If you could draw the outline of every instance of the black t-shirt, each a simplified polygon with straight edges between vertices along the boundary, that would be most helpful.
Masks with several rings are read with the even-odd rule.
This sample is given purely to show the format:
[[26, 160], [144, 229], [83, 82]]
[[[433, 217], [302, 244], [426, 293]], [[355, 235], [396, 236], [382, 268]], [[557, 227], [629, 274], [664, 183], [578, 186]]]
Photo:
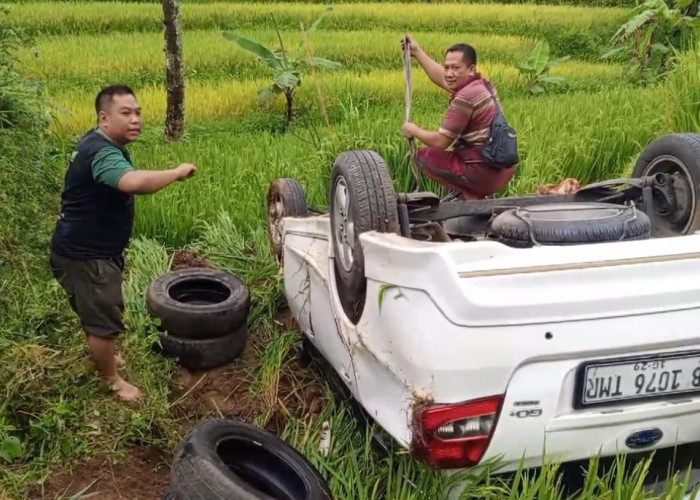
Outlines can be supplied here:
[[128, 193], [124, 193], [106, 184], [96, 181], [93, 175], [93, 160], [98, 153], [105, 148], [117, 148], [131, 165], [131, 160], [126, 148], [116, 144], [104, 136], [96, 129], [92, 129], [81, 138], [71, 157], [65, 177], [65, 184], [62, 196], [62, 205], [51, 243], [51, 249], [57, 254], [76, 259], [98, 259], [122, 256], [130, 238], [134, 219], [134, 196]]

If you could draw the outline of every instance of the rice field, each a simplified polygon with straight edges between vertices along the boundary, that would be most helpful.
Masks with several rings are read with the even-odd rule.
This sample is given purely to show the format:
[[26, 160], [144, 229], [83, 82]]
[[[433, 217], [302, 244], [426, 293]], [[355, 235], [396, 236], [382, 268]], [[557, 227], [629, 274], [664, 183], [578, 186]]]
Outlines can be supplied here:
[[[560, 4], [569, 5], [576, 5], [610, 7], [632, 7], [636, 4], [631, 0], [540, 0], [529, 1], [521, 0], [469, 0], [468, 4], [489, 3], [514, 4], [529, 3], [551, 5], [556, 5]], [[380, 0], [376, 1], [366, 0], [342, 0], [333, 4], [376, 3], [376, 4], [387, 3], [395, 3], [395, 0]], [[158, 0], [87, 0], [92, 1], [130, 3], [149, 4], [159, 4]], [[410, 4], [419, 3], [440, 5], [446, 3], [454, 3], [454, 0], [408, 0], [404, 3]], [[220, 3], [222, 0], [183, 0], [182, 4], [197, 3], [201, 4], [212, 3]], [[37, 2], [42, 0], [5, 0], [7, 4]], [[308, 0], [304, 3], [319, 4], [323, 4], [328, 3], [321, 0]], [[83, 2], [86, 0], [55, 0], [62, 3]], [[241, 0], [235, 3], [244, 3], [248, 2], [259, 3], [259, 0]], [[286, 3], [288, 0], [272, 0], [268, 3]]]
[[[163, 84], [165, 80], [161, 59], [162, 53], [161, 34], [122, 34], [96, 35], [38, 38], [33, 49], [25, 49], [19, 55], [20, 64], [32, 75], [46, 82], [50, 89], [85, 89], [91, 92], [96, 84], [128, 79], [133, 86]], [[402, 33], [397, 31], [354, 31], [322, 33], [311, 41], [314, 55], [342, 63], [342, 68], [328, 72], [324, 70], [320, 76], [324, 79], [352, 79], [358, 75], [375, 78], [380, 86], [389, 80], [393, 89], [398, 83], [394, 80], [403, 78], [402, 62], [397, 51]], [[217, 30], [187, 32], [184, 41], [185, 62], [187, 75], [193, 82], [232, 81], [249, 83], [268, 74], [269, 70], [252, 55], [226, 39]], [[478, 49], [483, 73], [498, 77], [502, 87], [512, 87], [517, 75], [516, 63], [526, 58], [538, 41], [534, 39], [510, 36], [467, 34], [462, 36]], [[574, 58], [555, 68], [552, 73], [564, 77], [577, 87], [585, 87], [600, 82], [622, 79], [622, 66]], [[438, 58], [453, 41], [455, 36], [429, 33], [413, 33], [422, 42], [424, 49]], [[267, 45], [276, 42], [276, 32], [268, 30], [246, 30], [240, 32]], [[286, 31], [281, 35], [292, 54], [303, 54], [298, 33]], [[86, 61], [84, 55], [86, 45], [94, 48], [96, 56]], [[388, 76], [392, 70], [395, 76]]]
[[[342, 68], [305, 75], [297, 96], [296, 120], [289, 130], [282, 129], [282, 99], [261, 106], [255, 93], [270, 82], [271, 75], [262, 64], [220, 34], [232, 29], [276, 48], [275, 18], [287, 46], [295, 50], [301, 21], [307, 26], [324, 8], [318, 3], [183, 1], [184, 50], [187, 75], [185, 139], [171, 144], [162, 140], [166, 101], [161, 8], [157, 2], [13, 2], [4, 21], [34, 36], [33, 46], [17, 53], [19, 67], [43, 84], [54, 110], [52, 160], [45, 173], [59, 184], [73, 143], [94, 121], [93, 98], [103, 84], [120, 82], [132, 85], [144, 112], [145, 132], [129, 149], [138, 168], [155, 169], [192, 161], [200, 167], [194, 179], [138, 199], [134, 243], [128, 257], [126, 357], [135, 359], [129, 376], [144, 388], [154, 407], [131, 413], [108, 402], [117, 419], [108, 419], [86, 395], [76, 395], [70, 383], [50, 393], [63, 369], [82, 385], [87, 375], [47, 354], [22, 347], [38, 336], [71, 360], [79, 359], [81, 335], [58, 321], [69, 318], [57, 289], [29, 281], [8, 313], [8, 330], [19, 345], [7, 347], [0, 328], [0, 350], [9, 348], [21, 374], [32, 373], [32, 362], [43, 367], [34, 378], [24, 379], [0, 367], [0, 383], [7, 385], [7, 399], [0, 413], [0, 437], [11, 408], [37, 419], [24, 438], [33, 460], [0, 475], [0, 495], [5, 488], [11, 498], [52, 471], [102, 451], [126, 450], [132, 443], [172, 442], [171, 365], [149, 351], [143, 293], [148, 281], [166, 269], [175, 248], [194, 248], [214, 264], [241, 275], [252, 287], [254, 343], [260, 354], [249, 393], [262, 402], [256, 422], [262, 424], [280, 407], [279, 374], [288, 372], [298, 332], [283, 329], [272, 320], [281, 301], [278, 278], [265, 235], [265, 197], [268, 184], [276, 177], [296, 177], [306, 186], [310, 205], [327, 206], [327, 180], [334, 158], [345, 149], [375, 149], [388, 161], [397, 191], [409, 189], [408, 145], [399, 131], [404, 118], [404, 83], [399, 40], [409, 30], [438, 61], [446, 47], [461, 40], [473, 44], [479, 53], [479, 69], [497, 85], [508, 118], [518, 131], [523, 163], [506, 193], [530, 193], [539, 185], [574, 176], [584, 182], [626, 175], [648, 141], [669, 131], [700, 131], [700, 55], [692, 53], [682, 56], [678, 70], [659, 84], [642, 86], [629, 79], [622, 65], [599, 61], [607, 40], [630, 13], [629, 1], [597, 0], [586, 6], [551, 2], [348, 2], [337, 4], [311, 38], [314, 55], [342, 62]], [[325, 476], [338, 499], [438, 499], [448, 479], [402, 455], [393, 461], [376, 458], [344, 407], [332, 398], [316, 418], [288, 417], [283, 436], [309, 456]], [[573, 56], [551, 72], [566, 79], [566, 85], [532, 96], [516, 66], [543, 37], [549, 41], [554, 57]], [[520, 485], [522, 496], [508, 485], [481, 475], [467, 498], [560, 498], [552, 471]], [[414, 61], [414, 121], [435, 130], [443, 116], [449, 95], [432, 85]], [[628, 498], [640, 479], [633, 475], [627, 483], [609, 483], [594, 476], [584, 498]], [[332, 455], [320, 457], [316, 444], [322, 420], [330, 421], [336, 437]], [[676, 483], [664, 498], [682, 498]], [[94, 425], [104, 425], [109, 432], [91, 433]]]
[[[466, 32], [481, 32], [500, 34], [545, 36], [553, 40], [560, 37], [583, 43], [589, 39], [598, 40], [611, 34], [624, 21], [630, 10], [623, 8], [606, 8], [559, 5], [509, 4], [442, 4], [437, 8], [429, 4], [412, 4], [408, 9], [401, 3], [349, 4], [336, 6], [323, 22], [322, 30], [392, 29], [397, 30], [430, 31], [458, 34]], [[8, 26], [20, 27], [31, 34], [62, 34], [160, 31], [162, 11], [158, 4], [89, 3], [90, 9], [79, 3], [56, 3], [38, 2], [14, 5], [7, 19]], [[272, 27], [273, 17], [280, 28], [297, 29], [302, 22], [307, 26], [323, 11], [323, 5], [287, 3], [214, 3], [210, 4], [183, 4], [182, 9], [183, 29], [255, 29], [264, 26]]]

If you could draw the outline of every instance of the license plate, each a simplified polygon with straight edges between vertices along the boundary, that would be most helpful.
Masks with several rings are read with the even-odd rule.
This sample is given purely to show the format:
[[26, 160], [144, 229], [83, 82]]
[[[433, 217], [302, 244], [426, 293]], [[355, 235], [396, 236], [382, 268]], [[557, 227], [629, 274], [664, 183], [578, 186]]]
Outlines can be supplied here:
[[583, 408], [620, 402], [631, 402], [691, 393], [700, 392], [700, 351], [682, 353], [588, 362], [581, 365], [578, 372], [574, 402], [575, 408]]

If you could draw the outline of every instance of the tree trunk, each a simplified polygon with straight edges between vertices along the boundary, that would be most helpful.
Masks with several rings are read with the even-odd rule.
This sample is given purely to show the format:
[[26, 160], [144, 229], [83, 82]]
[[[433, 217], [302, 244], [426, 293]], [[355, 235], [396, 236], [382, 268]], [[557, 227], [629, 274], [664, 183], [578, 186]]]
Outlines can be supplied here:
[[185, 103], [184, 64], [182, 46], [182, 26], [180, 16], [180, 0], [161, 0], [163, 11], [163, 19], [165, 42], [166, 69], [167, 106], [165, 125], [165, 132], [166, 140], [176, 140], [182, 137], [184, 131]]
[[285, 90], [284, 93], [286, 100], [286, 104], [285, 123], [287, 126], [292, 122], [294, 115], [293, 104], [294, 90]]

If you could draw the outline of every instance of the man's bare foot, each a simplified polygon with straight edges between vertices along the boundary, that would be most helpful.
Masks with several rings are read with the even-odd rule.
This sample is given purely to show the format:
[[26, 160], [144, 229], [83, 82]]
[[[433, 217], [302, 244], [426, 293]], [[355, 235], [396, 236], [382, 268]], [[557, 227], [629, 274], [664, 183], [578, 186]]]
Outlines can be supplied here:
[[132, 385], [127, 382], [119, 377], [116, 377], [114, 380], [110, 381], [112, 390], [116, 393], [117, 396], [127, 401], [135, 401], [141, 399], [142, 395], [139, 389]]
[[115, 364], [118, 369], [122, 369], [126, 367], [126, 362], [122, 357], [121, 355], [117, 354], [116, 353], [114, 357], [115, 359]]

